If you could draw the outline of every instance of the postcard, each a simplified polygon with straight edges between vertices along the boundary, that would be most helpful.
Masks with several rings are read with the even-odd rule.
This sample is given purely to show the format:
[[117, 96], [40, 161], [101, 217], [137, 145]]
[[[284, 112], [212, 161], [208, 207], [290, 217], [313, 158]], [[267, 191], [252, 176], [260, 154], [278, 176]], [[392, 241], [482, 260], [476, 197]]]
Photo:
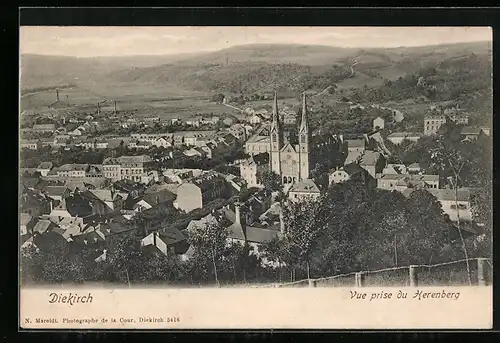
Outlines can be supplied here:
[[20, 328], [27, 329], [492, 329], [492, 161], [492, 30], [488, 27], [151, 27], [21, 26], [20, 31], [20, 161], [19, 184]]

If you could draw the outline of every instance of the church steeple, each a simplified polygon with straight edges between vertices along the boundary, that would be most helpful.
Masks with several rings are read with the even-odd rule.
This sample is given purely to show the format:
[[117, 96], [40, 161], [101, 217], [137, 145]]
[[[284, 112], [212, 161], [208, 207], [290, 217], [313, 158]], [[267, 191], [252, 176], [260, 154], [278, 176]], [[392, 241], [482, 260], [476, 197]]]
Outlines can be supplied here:
[[304, 91], [303, 97], [301, 122], [299, 130], [299, 147], [300, 169], [300, 180], [309, 179], [309, 173], [310, 155], [309, 144], [310, 136], [308, 124], [307, 111], [306, 95]]
[[300, 130], [299, 128], [299, 132], [303, 132], [308, 133], [307, 111], [306, 95], [304, 91], [303, 95], [302, 112]]
[[280, 150], [283, 144], [283, 131], [280, 119], [279, 111], [278, 108], [277, 94], [276, 90], [274, 96], [273, 107], [272, 120], [270, 129], [271, 139], [271, 151], [276, 151]]
[[272, 120], [270, 128], [270, 166], [272, 171], [281, 176], [280, 151], [282, 147], [284, 142], [283, 137], [283, 132], [280, 120], [278, 109], [277, 93], [275, 90], [273, 106]]

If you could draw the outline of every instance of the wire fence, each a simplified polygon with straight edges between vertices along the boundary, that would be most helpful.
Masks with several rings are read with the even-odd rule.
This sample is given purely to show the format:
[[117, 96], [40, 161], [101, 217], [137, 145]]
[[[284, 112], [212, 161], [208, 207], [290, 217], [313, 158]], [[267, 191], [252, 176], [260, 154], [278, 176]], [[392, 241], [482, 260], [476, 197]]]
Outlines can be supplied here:
[[[274, 287], [369, 287], [385, 286], [387, 287], [430, 286], [450, 286], [473, 285], [490, 285], [492, 280], [493, 264], [491, 258], [468, 258], [449, 262], [430, 265], [416, 265], [387, 268], [376, 270], [353, 272], [324, 278], [312, 279], [308, 279], [287, 283], [275, 284]], [[467, 269], [467, 260], [469, 263], [469, 273]]]

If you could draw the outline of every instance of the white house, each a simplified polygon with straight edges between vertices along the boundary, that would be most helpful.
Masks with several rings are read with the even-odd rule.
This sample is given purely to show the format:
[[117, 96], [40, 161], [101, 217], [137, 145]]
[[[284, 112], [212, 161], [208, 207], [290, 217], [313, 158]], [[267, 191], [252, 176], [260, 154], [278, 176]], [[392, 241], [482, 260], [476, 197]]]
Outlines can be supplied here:
[[385, 124], [384, 118], [378, 117], [373, 120], [373, 128], [374, 130], [379, 129], [383, 129]]

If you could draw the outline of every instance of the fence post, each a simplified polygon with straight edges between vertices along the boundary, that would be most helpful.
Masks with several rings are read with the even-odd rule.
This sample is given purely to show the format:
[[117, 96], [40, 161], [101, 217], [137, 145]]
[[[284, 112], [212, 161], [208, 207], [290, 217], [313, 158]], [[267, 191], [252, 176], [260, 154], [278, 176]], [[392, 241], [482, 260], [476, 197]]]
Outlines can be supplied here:
[[316, 287], [316, 280], [312, 279], [310, 279], [308, 280], [309, 284], [309, 287]]
[[417, 287], [418, 285], [418, 266], [414, 265], [410, 265], [412, 266], [409, 266], [409, 273], [410, 283], [410, 287]]
[[358, 287], [364, 287], [365, 285], [365, 273], [363, 272], [357, 272], [355, 275], [355, 286]]
[[486, 264], [487, 260], [486, 258], [477, 258], [477, 271], [478, 277], [477, 275], [478, 281], [478, 285], [481, 286], [486, 286], [488, 282], [487, 273], [487, 268]]

